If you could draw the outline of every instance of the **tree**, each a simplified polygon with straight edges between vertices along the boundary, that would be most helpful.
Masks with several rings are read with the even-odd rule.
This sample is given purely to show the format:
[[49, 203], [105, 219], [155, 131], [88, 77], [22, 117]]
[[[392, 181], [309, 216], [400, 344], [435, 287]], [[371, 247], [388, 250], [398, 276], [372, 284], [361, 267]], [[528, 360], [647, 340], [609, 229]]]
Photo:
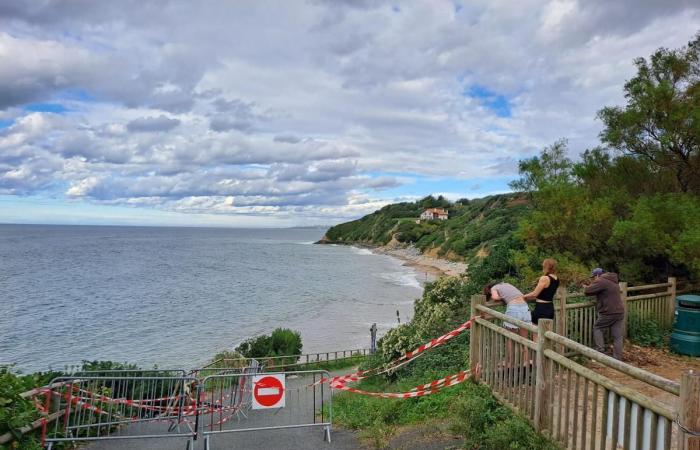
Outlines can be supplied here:
[[564, 139], [560, 139], [550, 146], [544, 149], [540, 155], [519, 162], [519, 171], [521, 178], [509, 184], [513, 189], [531, 194], [542, 189], [543, 187], [555, 184], [566, 184], [571, 182], [571, 174], [572, 162], [566, 157], [567, 147], [567, 141]]
[[606, 126], [599, 136], [604, 143], [621, 152], [646, 160], [658, 168], [673, 173], [679, 191], [700, 193], [700, 32], [688, 46], [674, 50], [661, 48], [654, 53], [648, 62], [645, 58], [636, 58], [637, 75], [626, 82], [624, 89], [627, 102], [625, 107], [616, 106], [603, 108], [597, 115]]

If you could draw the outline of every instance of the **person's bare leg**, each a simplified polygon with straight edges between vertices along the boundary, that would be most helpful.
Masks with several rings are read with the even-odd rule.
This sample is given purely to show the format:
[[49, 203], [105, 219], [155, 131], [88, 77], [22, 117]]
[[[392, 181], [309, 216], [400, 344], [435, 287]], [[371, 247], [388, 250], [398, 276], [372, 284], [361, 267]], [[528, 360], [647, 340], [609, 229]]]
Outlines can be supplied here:
[[[523, 346], [523, 363], [524, 365], [528, 364], [529, 360], [529, 352], [527, 347]], [[524, 328], [521, 328], [518, 330], [518, 334], [526, 339], [528, 339], [528, 330]]]

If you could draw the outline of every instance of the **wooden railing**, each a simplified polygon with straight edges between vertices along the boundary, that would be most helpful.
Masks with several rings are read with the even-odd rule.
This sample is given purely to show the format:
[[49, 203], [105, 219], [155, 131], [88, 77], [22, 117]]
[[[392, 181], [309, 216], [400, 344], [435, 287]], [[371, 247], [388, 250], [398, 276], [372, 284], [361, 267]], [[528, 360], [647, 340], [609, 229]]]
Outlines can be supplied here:
[[[662, 327], [671, 327], [673, 322], [677, 289], [675, 278], [669, 278], [668, 282], [650, 285], [628, 286], [626, 282], [620, 283], [620, 290], [626, 314], [625, 338], [628, 329], [637, 325], [644, 320], [652, 319], [657, 321]], [[554, 328], [557, 333], [587, 346], [593, 346], [593, 325], [597, 316], [595, 302], [581, 292], [568, 293], [566, 286], [562, 286], [558, 291], [555, 302], [555, 311]], [[499, 303], [491, 302], [485, 306], [495, 306]]]
[[[700, 373], [685, 372], [678, 383], [614, 359], [571, 339], [554, 332], [554, 320], [540, 319], [538, 326], [515, 320], [486, 306], [484, 295], [472, 296], [472, 317], [476, 317], [471, 329], [470, 356], [471, 369], [481, 383], [488, 385], [499, 400], [528, 419], [537, 430], [570, 449], [602, 450], [617, 448], [647, 450], [700, 449]], [[567, 357], [570, 352], [593, 361], [600, 367], [617, 372], [626, 382], [616, 381]], [[496, 321], [510, 323], [527, 332], [527, 337], [521, 336], [501, 326]], [[643, 294], [635, 300], [656, 298]], [[582, 314], [578, 324], [585, 324], [587, 319]], [[586, 330], [584, 325], [576, 325], [573, 329]], [[585, 307], [571, 307], [572, 311], [581, 310]], [[651, 397], [648, 392], [658, 392], [658, 396]], [[640, 287], [632, 292], [644, 290]]]

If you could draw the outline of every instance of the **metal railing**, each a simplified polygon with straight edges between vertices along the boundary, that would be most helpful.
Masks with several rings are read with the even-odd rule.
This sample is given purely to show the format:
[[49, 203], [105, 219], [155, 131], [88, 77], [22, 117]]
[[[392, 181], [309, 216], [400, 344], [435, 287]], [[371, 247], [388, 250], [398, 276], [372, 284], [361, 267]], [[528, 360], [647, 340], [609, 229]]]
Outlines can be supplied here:
[[176, 377], [152, 377], [134, 376], [126, 372], [124, 376], [93, 376], [63, 377], [54, 379], [49, 388], [43, 391], [44, 399], [43, 412], [60, 412], [59, 417], [43, 430], [43, 439], [50, 449], [56, 442], [124, 439], [146, 439], [165, 438], [186, 440], [186, 448], [191, 449], [197, 432], [191, 419], [197, 414], [195, 391], [197, 379], [182, 376]]
[[[295, 355], [267, 357], [259, 357], [255, 358], [259, 363], [269, 370], [279, 369], [296, 366], [327, 362], [340, 361], [361, 356], [366, 356], [370, 354], [370, 349], [365, 348], [361, 349], [343, 350]], [[243, 358], [219, 358], [203, 366], [200, 370], [223, 364], [229, 364], [233, 367], [242, 366], [249, 366], [251, 358]]]
[[333, 389], [325, 383], [319, 382], [322, 378], [329, 378], [330, 374], [323, 370], [312, 370], [258, 374], [257, 377], [282, 376], [286, 381], [281, 394], [284, 407], [271, 409], [252, 409], [252, 394], [256, 387], [254, 376], [242, 373], [212, 375], [205, 378], [199, 387], [199, 396], [200, 402], [198, 426], [200, 435], [204, 437], [204, 450], [212, 449], [214, 436], [229, 434], [227, 445], [231, 446], [232, 434], [253, 431], [298, 428], [319, 427], [324, 430], [324, 440], [330, 443], [332, 423], [332, 405]]

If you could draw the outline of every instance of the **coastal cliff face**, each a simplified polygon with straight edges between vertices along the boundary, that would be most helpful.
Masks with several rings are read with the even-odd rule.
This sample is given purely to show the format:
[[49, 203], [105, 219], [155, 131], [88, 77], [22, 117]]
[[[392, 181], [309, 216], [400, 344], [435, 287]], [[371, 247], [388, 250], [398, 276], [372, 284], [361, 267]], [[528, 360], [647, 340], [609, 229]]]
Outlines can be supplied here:
[[[528, 202], [521, 194], [504, 194], [471, 200], [462, 200], [452, 203], [443, 198], [427, 197], [416, 202], [407, 202], [389, 205], [360, 219], [331, 227], [318, 243], [323, 244], [348, 244], [374, 246], [405, 247], [414, 246], [427, 256], [462, 261], [488, 256], [490, 250], [498, 241], [510, 237], [516, 229], [519, 221], [530, 209]], [[419, 220], [421, 214], [426, 208], [445, 208], [449, 213], [449, 220]]]

